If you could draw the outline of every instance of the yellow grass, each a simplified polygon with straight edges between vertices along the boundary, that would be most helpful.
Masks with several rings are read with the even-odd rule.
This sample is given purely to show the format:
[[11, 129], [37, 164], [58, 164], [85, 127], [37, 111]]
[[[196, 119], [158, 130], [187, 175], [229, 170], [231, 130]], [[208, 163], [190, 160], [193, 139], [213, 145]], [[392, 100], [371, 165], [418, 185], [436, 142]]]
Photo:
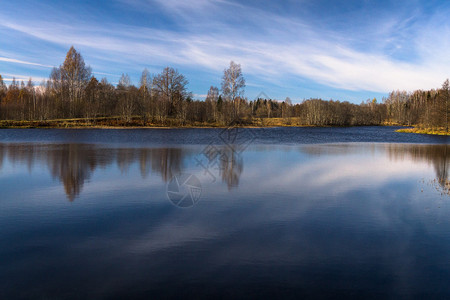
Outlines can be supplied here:
[[[118, 117], [104, 117], [88, 119], [83, 118], [60, 119], [27, 121], [11, 120], [6, 120], [0, 121], [0, 128], [102, 128], [106, 129], [113, 128], [181, 128], [210, 127], [212, 128], [217, 127], [221, 128], [228, 127], [228, 125], [223, 123], [199, 122], [183, 123], [178, 120], [170, 118], [166, 118], [164, 122], [157, 122], [153, 123], [149, 122], [144, 123], [139, 116], [134, 116], [128, 122]], [[301, 126], [300, 119], [298, 118], [255, 118], [251, 119], [243, 119], [241, 124], [238, 126], [247, 127], [267, 127], [290, 126]]]
[[447, 132], [445, 128], [420, 128], [414, 127], [416, 128], [408, 128], [400, 129], [396, 130], [396, 132], [409, 133], [423, 134], [436, 135], [440, 135], [449, 136], [450, 134], [450, 133], [448, 130]]

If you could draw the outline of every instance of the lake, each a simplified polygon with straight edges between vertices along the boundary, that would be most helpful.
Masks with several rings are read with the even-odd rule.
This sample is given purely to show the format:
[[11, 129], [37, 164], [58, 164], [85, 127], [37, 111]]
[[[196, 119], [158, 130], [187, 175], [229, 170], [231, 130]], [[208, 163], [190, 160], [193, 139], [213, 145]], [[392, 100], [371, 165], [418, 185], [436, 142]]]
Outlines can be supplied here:
[[395, 133], [395, 127], [353, 127], [344, 128], [185, 129], [67, 130], [44, 129], [0, 130], [0, 299], [102, 299], [127, 298], [141, 299], [190, 297], [201, 298], [363, 298], [450, 298], [450, 199], [449, 188], [450, 146], [448, 137]]

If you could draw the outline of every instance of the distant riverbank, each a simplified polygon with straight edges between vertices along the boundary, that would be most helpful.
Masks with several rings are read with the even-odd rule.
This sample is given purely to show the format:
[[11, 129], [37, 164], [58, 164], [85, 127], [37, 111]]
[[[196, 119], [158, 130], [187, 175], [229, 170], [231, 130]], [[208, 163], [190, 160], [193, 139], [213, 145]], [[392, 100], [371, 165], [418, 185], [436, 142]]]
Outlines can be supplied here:
[[180, 122], [179, 120], [167, 118], [161, 121], [145, 121], [139, 117], [134, 117], [130, 120], [126, 121], [118, 117], [102, 117], [91, 119], [82, 118], [64, 119], [24, 121], [18, 120], [6, 120], [0, 121], [0, 128], [6, 129], [11, 128], [19, 129], [20, 128], [71, 128], [78, 129], [87, 128], [110, 129], [132, 129], [155, 128], [226, 128], [232, 125], [233, 126], [254, 128], [275, 127], [323, 127], [302, 124], [300, 118], [263, 118], [241, 119], [224, 122]]
[[[226, 128], [231, 125], [240, 127], [253, 128], [282, 127], [343, 127], [341, 126], [322, 126], [306, 125], [302, 123], [300, 118], [263, 118], [241, 119], [237, 121], [231, 121], [227, 123], [195, 122], [192, 123], [188, 122], [183, 123], [177, 120], [168, 118], [163, 121], [159, 121], [153, 122], [149, 121], [145, 121], [140, 117], [137, 116], [128, 121], [118, 117], [80, 118], [45, 120], [35, 120], [31, 121], [21, 120], [6, 120], [0, 121], [0, 129], [30, 129], [34, 128], [75, 129], [130, 129], [183, 128]], [[438, 135], [450, 135], [444, 128], [435, 129], [415, 127], [409, 127], [396, 130], [396, 132]], [[385, 123], [379, 126], [401, 126], [401, 125], [393, 123]]]
[[[125, 120], [120, 117], [77, 118], [65, 119], [41, 120], [34, 120], [30, 121], [24, 120], [4, 120], [0, 121], [0, 128], [6, 129], [11, 128], [19, 129], [20, 128], [72, 128], [77, 129], [86, 128], [112, 129], [158, 128], [226, 128], [232, 126], [255, 128], [274, 127], [348, 127], [346, 126], [321, 126], [304, 124], [303, 120], [297, 117], [285, 118], [244, 118], [235, 120], [219, 122], [182, 122], [176, 119], [167, 118], [163, 120], [149, 121], [144, 121], [141, 117], [135, 116], [129, 120]], [[382, 126], [399, 126], [398, 124], [386, 123]], [[373, 126], [373, 124], [367, 124], [367, 126]]]

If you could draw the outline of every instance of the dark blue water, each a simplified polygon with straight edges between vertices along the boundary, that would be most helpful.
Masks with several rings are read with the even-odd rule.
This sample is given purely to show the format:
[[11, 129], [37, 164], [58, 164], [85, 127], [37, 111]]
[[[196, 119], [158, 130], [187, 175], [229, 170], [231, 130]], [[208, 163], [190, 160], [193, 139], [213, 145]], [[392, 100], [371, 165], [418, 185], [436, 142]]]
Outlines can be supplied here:
[[[220, 135], [228, 129], [204, 129], [198, 128], [196, 129], [107, 129], [103, 130], [95, 129], [83, 129], [79, 130], [73, 129], [16, 129], [0, 130], [0, 142], [64, 143], [94, 143], [133, 146], [137, 145], [142, 146], [192, 145], [205, 144], [212, 142], [221, 143]], [[237, 129], [237, 131], [249, 132], [254, 138], [254, 144], [286, 144], [290, 145], [303, 144], [359, 142], [388, 143], [424, 143], [435, 144], [450, 143], [450, 138], [445, 136], [422, 135], [405, 133], [398, 133], [394, 131], [402, 127], [372, 127], [340, 127], [332, 128], [296, 127], [268, 128], [253, 128]]]
[[397, 133], [390, 127], [363, 127], [359, 128], [289, 128], [251, 129], [224, 132], [220, 129], [144, 130], [0, 130], [0, 299], [58, 299], [233, 298], [448, 298], [450, 294], [450, 184], [449, 180], [450, 152], [447, 138]]

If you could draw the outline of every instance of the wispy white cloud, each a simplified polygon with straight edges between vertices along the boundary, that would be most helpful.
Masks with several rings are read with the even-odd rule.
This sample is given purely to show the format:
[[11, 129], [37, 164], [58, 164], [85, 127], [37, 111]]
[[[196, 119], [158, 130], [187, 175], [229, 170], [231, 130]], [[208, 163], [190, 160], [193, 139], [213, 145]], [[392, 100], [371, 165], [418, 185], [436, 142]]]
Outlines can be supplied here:
[[[338, 89], [357, 91], [368, 91], [385, 93], [395, 89], [424, 89], [435, 88], [449, 76], [450, 60], [448, 53], [449, 42], [444, 37], [450, 33], [445, 11], [435, 11], [432, 18], [420, 20], [421, 12], [418, 8], [406, 15], [395, 12], [380, 17], [377, 24], [365, 27], [363, 32], [354, 27], [351, 34], [331, 28], [314, 26], [309, 20], [275, 13], [263, 9], [223, 0], [197, 0], [193, 1], [167, 0], [135, 0], [127, 4], [143, 10], [159, 9], [178, 26], [172, 27], [124, 26], [123, 22], [111, 23], [102, 23], [91, 21], [64, 23], [60, 20], [15, 20], [11, 17], [3, 16], [0, 21], [1, 26], [46, 42], [62, 46], [73, 45], [83, 48], [91, 56], [107, 62], [129, 66], [133, 71], [146, 65], [155, 66], [172, 65], [196, 70], [199, 74], [203, 72], [219, 74], [232, 59], [242, 64], [245, 74], [250, 76], [249, 85], [263, 82], [280, 87], [295, 85], [296, 80], [307, 79], [322, 85]], [[111, 77], [113, 72], [105, 68], [94, 72]], [[29, 63], [10, 58], [8, 62]], [[50, 67], [40, 64], [28, 63], [32, 65]]]
[[3, 73], [5, 74], [0, 74], [3, 78], [2, 79], [6, 82], [11, 82], [14, 80], [16, 80], [18, 82], [22, 81], [26, 82], [31, 79], [34, 83], [39, 82], [48, 79], [44, 77], [34, 77], [26, 75], [20, 74], [15, 74]]
[[120, 77], [120, 75], [108, 73], [100, 72], [93, 71], [92, 73], [95, 75], [103, 75], [107, 76]]
[[51, 68], [53, 67], [48, 65], [37, 63], [31, 62], [15, 59], [14, 58], [0, 57], [0, 62], [14, 63], [18, 64], [22, 64], [36, 66], [47, 68]]

